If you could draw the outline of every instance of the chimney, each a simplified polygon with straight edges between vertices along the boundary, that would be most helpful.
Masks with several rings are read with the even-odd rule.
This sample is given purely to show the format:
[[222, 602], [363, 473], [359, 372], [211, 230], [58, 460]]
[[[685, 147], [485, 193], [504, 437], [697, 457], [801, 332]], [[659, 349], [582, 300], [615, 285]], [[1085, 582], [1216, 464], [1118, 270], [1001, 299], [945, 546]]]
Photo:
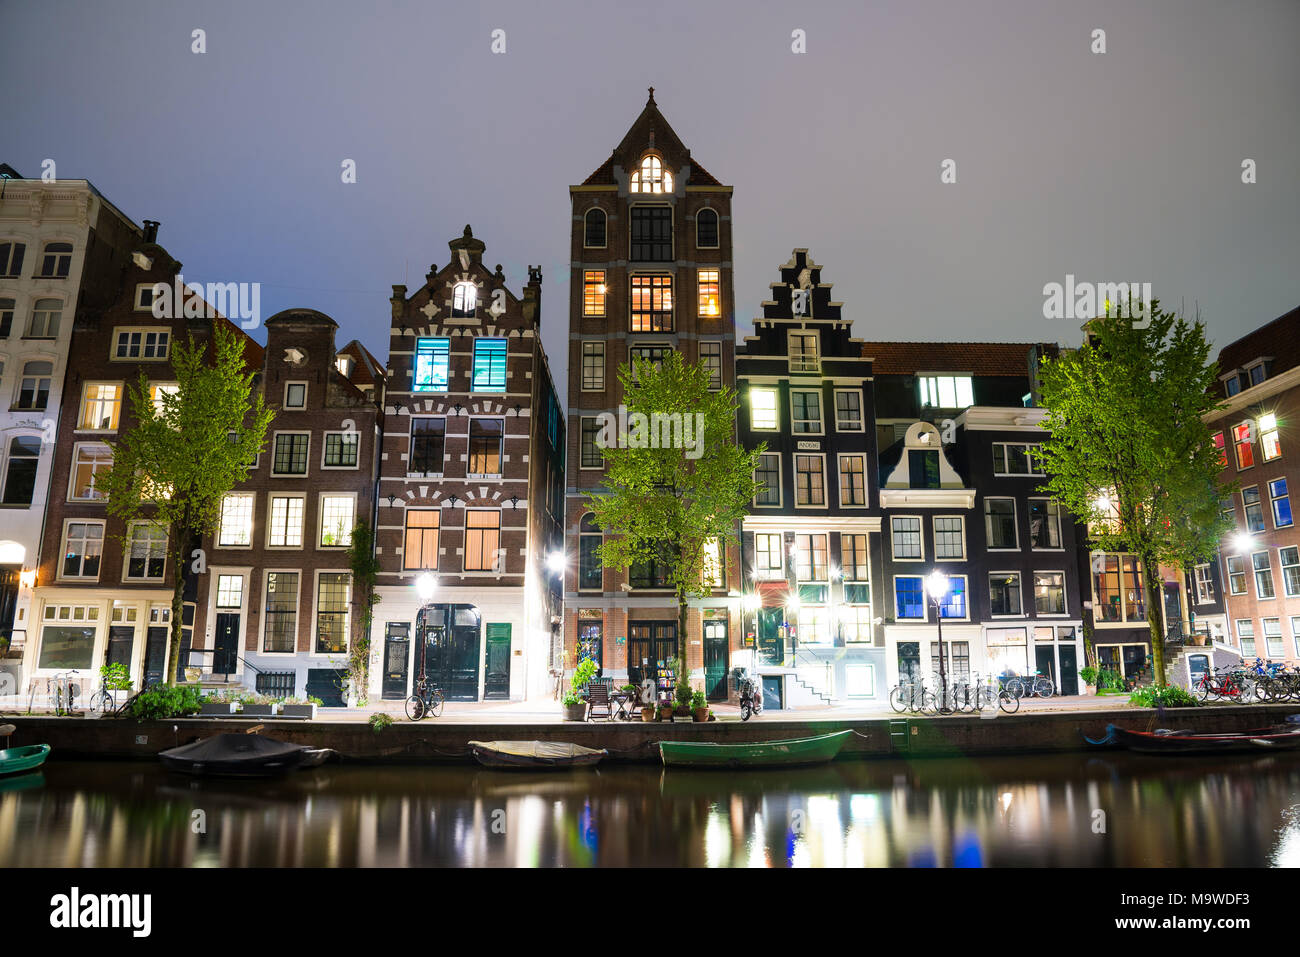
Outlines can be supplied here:
[[158, 228], [160, 224], [159, 221], [143, 220], [143, 238], [145, 243], [156, 244], [157, 238]]

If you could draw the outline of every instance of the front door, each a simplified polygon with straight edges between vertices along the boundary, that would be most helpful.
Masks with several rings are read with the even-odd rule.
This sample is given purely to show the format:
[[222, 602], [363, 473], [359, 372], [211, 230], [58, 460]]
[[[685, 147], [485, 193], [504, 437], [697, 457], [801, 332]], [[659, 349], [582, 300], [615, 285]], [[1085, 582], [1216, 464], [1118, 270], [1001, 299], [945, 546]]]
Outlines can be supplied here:
[[659, 697], [671, 696], [675, 677], [669, 670], [669, 661], [677, 655], [676, 622], [634, 622], [629, 624], [628, 647], [628, 664], [629, 682], [640, 689], [645, 680], [651, 680]]
[[897, 647], [899, 678], [900, 682], [908, 682], [918, 679], [920, 675], [920, 642], [900, 642]]
[[236, 613], [221, 612], [216, 615], [213, 662], [212, 669], [213, 674], [229, 675], [237, 672], [237, 656], [240, 614]]
[[486, 639], [484, 699], [508, 699], [510, 694], [510, 685], [511, 623], [489, 623], [486, 627]]
[[149, 687], [163, 681], [169, 640], [169, 628], [156, 626], [148, 628], [146, 645], [144, 687]]
[[782, 636], [782, 626], [784, 622], [784, 610], [780, 608], [763, 608], [758, 611], [758, 633], [757, 640], [760, 663], [780, 666], [784, 660], [784, 644]]
[[1164, 607], [1166, 635], [1181, 624], [1181, 588], [1177, 582], [1164, 582]]
[[783, 697], [783, 677], [779, 675], [764, 675], [762, 678], [763, 710], [780, 710], [784, 708]]
[[1066, 695], [1073, 695], [1078, 693], [1078, 678], [1076, 648], [1072, 645], [1060, 645], [1058, 649], [1059, 657], [1059, 693]]
[[409, 622], [389, 622], [386, 627], [384, 658], [385, 663], [382, 681], [381, 698], [388, 700], [401, 700], [408, 696], [408, 676], [410, 653]]
[[1057, 686], [1054, 648], [1049, 644], [1035, 647], [1035, 666], [1038, 673], [1052, 680], [1054, 687]]
[[726, 619], [710, 619], [704, 621], [703, 632], [703, 649], [705, 673], [705, 694], [708, 701], [718, 701], [727, 699], [728, 643], [728, 625]]
[[447, 700], [478, 701], [478, 683], [481, 642], [480, 618], [477, 609], [470, 605], [437, 605], [429, 605], [421, 611], [416, 631], [421, 634], [425, 668], [432, 686], [442, 689]]
[[133, 626], [113, 626], [109, 628], [108, 646], [106, 660], [107, 665], [120, 664], [125, 667], [129, 676], [131, 670], [134, 634], [135, 630]]

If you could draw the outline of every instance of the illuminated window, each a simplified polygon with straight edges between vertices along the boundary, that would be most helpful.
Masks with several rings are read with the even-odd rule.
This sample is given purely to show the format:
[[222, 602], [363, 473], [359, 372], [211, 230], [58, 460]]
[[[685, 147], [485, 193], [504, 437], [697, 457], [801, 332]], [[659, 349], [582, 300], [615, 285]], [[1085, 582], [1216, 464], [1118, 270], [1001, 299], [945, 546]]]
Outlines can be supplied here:
[[754, 537], [755, 549], [755, 563], [759, 578], [780, 578], [783, 566], [783, 558], [782, 537], [780, 533], [756, 533]]
[[109, 446], [103, 443], [78, 443], [75, 448], [69, 495], [72, 499], [90, 501], [105, 499], [105, 494], [97, 488], [98, 477], [110, 468], [112, 463], [112, 452]]
[[1280, 618], [1261, 618], [1262, 629], [1266, 644], [1266, 654], [1270, 657], [1282, 657], [1283, 649]]
[[698, 273], [698, 296], [699, 316], [703, 318], [715, 318], [721, 316], [720, 301], [720, 271], [715, 269], [700, 269]]
[[697, 248], [719, 248], [719, 220], [717, 212], [711, 209], [706, 208], [700, 210], [696, 217], [697, 241]]
[[320, 507], [321, 513], [319, 543], [319, 547], [348, 547], [351, 543], [354, 523], [355, 495], [326, 494], [321, 496]]
[[[851, 534], [843, 533], [840, 538], [841, 550], [842, 574], [845, 582], [865, 584], [869, 582], [869, 562], [867, 550], [868, 537], [864, 534]], [[854, 603], [862, 603], [869, 602], [869, 590], [865, 593], [859, 588], [846, 584], [845, 589], [845, 600]]]
[[599, 548], [602, 542], [602, 534], [591, 513], [587, 513], [581, 518], [579, 532], [579, 556], [578, 587], [582, 590], [601, 590], [603, 586], [603, 566], [599, 556]]
[[350, 575], [346, 573], [321, 573], [319, 577], [316, 612], [316, 654], [341, 654], [348, 650], [348, 620], [350, 603]]
[[750, 390], [751, 422], [751, 428], [758, 430], [774, 430], [778, 428], [777, 402], [777, 394], [775, 390], [754, 388]]
[[[1195, 585], [1198, 604], [1204, 604], [1213, 603], [1215, 599], [1215, 589], [1210, 564], [1201, 564], [1194, 567]], [[1300, 558], [1296, 558], [1296, 575], [1295, 582], [1298, 594], [1300, 594]], [[1286, 557], [1283, 556], [1284, 582], [1290, 583], [1291, 579], [1286, 570]], [[1296, 548], [1290, 551], [1297, 552]]]
[[672, 276], [633, 276], [631, 282], [631, 332], [671, 332], [673, 328], [673, 299]]
[[1280, 443], [1276, 416], [1270, 413], [1260, 417], [1258, 423], [1262, 456], [1264, 461], [1270, 461], [1280, 456]]
[[940, 605], [940, 613], [942, 618], [959, 619], [967, 618], [966, 588], [966, 576], [957, 575], [948, 577], [948, 588]]
[[1253, 657], [1256, 653], [1253, 624], [1253, 620], [1235, 620], [1237, 632], [1243, 657]]
[[895, 576], [896, 618], [901, 620], [906, 619], [924, 619], [926, 615], [925, 601], [921, 576]]
[[820, 369], [819, 356], [819, 338], [817, 334], [795, 333], [788, 333], [787, 346], [790, 360], [789, 367], [791, 372], [817, 373]]
[[921, 405], [925, 407], [952, 409], [966, 408], [974, 404], [971, 376], [923, 376], [918, 378]]
[[587, 211], [584, 218], [584, 248], [604, 248], [606, 244], [606, 228], [607, 218], [605, 212], [598, 208], [592, 208]]
[[653, 155], [648, 155], [642, 159], [639, 169], [633, 172], [630, 184], [630, 193], [652, 193], [657, 194], [673, 192], [673, 183], [672, 174], [662, 166], [660, 159]]
[[502, 469], [504, 426], [504, 420], [499, 418], [475, 418], [470, 421], [469, 436], [469, 456], [467, 473], [473, 475], [499, 475]]
[[87, 383], [84, 390], [80, 417], [78, 423], [78, 429], [95, 430], [113, 430], [117, 428], [121, 401], [121, 385], [117, 383]]
[[1214, 434], [1213, 439], [1213, 443], [1219, 454], [1220, 463], [1222, 467], [1226, 467], [1228, 463], [1226, 450], [1224, 433], [1221, 431]]
[[507, 376], [507, 340], [503, 338], [479, 338], [474, 341], [473, 360], [472, 392], [506, 392]]
[[1142, 563], [1135, 556], [1129, 555], [1106, 554], [1093, 557], [1094, 588], [1094, 614], [1098, 622], [1141, 622], [1146, 620], [1145, 587], [1142, 577]]
[[270, 500], [269, 538], [268, 543], [271, 547], [284, 547], [301, 548], [303, 543], [303, 523], [305, 507], [305, 499], [301, 496], [283, 496], [273, 495]]
[[449, 373], [449, 338], [419, 338], [417, 342], [413, 383], [413, 391], [446, 391], [448, 387]]
[[1247, 588], [1247, 581], [1243, 556], [1226, 556], [1226, 564], [1228, 577], [1229, 595], [1245, 595]]
[[243, 575], [219, 575], [215, 605], [219, 608], [242, 608], [243, 584]]
[[403, 555], [403, 568], [410, 570], [428, 569], [436, 571], [438, 564], [440, 512], [432, 509], [413, 509], [407, 511], [405, 517], [405, 533]]
[[724, 587], [724, 576], [719, 544], [715, 538], [704, 542], [703, 569], [702, 573], [704, 584], [709, 587], [718, 588]]
[[861, 455], [839, 455], [840, 494], [840, 506], [860, 506], [866, 504], [865, 485], [865, 457]]
[[1251, 468], [1254, 464], [1252, 425], [1247, 422], [1234, 426], [1232, 430], [1237, 467], [1239, 471]]
[[1241, 489], [1241, 491], [1247, 528], [1252, 532], [1264, 531], [1265, 526], [1260, 493], [1257, 486]]
[[131, 524], [127, 549], [127, 579], [162, 581], [164, 577], [166, 549], [168, 537], [166, 529], [155, 524], [146, 522]]
[[453, 288], [451, 318], [472, 318], [476, 315], [477, 303], [477, 289], [473, 282], [458, 282]]
[[795, 534], [796, 554], [796, 579], [801, 582], [828, 582], [828, 553], [827, 536], [823, 534]]
[[1066, 614], [1065, 585], [1064, 572], [1034, 572], [1034, 592], [1036, 613], [1042, 615]]
[[166, 397], [176, 397], [179, 393], [179, 383], [155, 383], [150, 386], [151, 400], [157, 415], [162, 416], [166, 413]]
[[583, 316], [588, 317], [604, 317], [606, 313], [606, 297], [605, 272], [601, 270], [586, 270], [584, 274], [584, 299]]
[[232, 493], [223, 497], [221, 508], [218, 541], [218, 547], [243, 547], [250, 546], [252, 542], [253, 518], [255, 495], [251, 493]]
[[821, 455], [795, 455], [796, 506], [825, 507], [825, 490], [824, 461]]
[[1293, 525], [1293, 519], [1289, 501], [1289, 493], [1286, 478], [1279, 478], [1268, 483], [1272, 508], [1273, 520], [1275, 528], [1283, 528]]
[[497, 556], [500, 536], [500, 512], [495, 510], [468, 510], [466, 514], [464, 565], [466, 571], [496, 571]]
[[1275, 598], [1275, 588], [1272, 573], [1270, 557], [1268, 551], [1260, 551], [1251, 554], [1256, 587], [1257, 598], [1263, 600]]

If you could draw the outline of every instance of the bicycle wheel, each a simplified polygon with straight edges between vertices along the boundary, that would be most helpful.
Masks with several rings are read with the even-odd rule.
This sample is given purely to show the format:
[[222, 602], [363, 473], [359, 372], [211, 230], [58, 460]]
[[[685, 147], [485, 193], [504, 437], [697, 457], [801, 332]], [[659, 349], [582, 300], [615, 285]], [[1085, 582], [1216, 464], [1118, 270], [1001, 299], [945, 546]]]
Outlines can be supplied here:
[[91, 714], [100, 717], [107, 713], [111, 713], [114, 709], [112, 697], [106, 692], [100, 691], [91, 696], [88, 707]]
[[417, 695], [412, 695], [407, 699], [405, 708], [408, 718], [412, 721], [419, 721], [424, 717], [425, 709], [423, 700]]
[[1051, 698], [1055, 690], [1051, 680], [1046, 678], [1040, 678], [1035, 684], [1035, 691], [1037, 695], [1043, 698]]
[[1026, 689], [1022, 680], [1018, 677], [1007, 680], [1005, 684], [1004, 689], [1006, 693], [1018, 699], [1024, 695]]
[[747, 721], [750, 717], [752, 713], [752, 708], [748, 699], [742, 699], [740, 707], [740, 710], [742, 721]]
[[431, 714], [434, 718], [439, 717], [442, 712], [444, 703], [444, 697], [443, 692], [435, 689], [432, 693], [426, 705], [426, 714]]
[[1006, 691], [999, 693], [999, 707], [1004, 711], [1008, 713], [1014, 713], [1018, 711], [1020, 700], [1018, 696], [1015, 696]]
[[893, 688], [890, 693], [889, 700], [891, 708], [897, 713], [902, 713], [907, 709], [908, 697], [902, 685], [898, 685]]

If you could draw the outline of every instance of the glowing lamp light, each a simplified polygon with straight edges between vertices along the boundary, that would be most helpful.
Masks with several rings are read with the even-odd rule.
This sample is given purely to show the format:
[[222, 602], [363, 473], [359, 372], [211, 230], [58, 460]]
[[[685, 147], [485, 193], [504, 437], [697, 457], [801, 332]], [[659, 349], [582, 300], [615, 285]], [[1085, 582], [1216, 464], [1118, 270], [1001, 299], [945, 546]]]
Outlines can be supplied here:
[[1271, 431], [1277, 428], [1277, 423], [1276, 414], [1269, 413], [1261, 416], [1258, 420], [1258, 426], [1260, 431]]
[[786, 606], [790, 611], [797, 612], [801, 606], [800, 598], [796, 595], [791, 595], [786, 602]]
[[948, 577], [939, 570], [934, 570], [926, 579], [926, 586], [929, 596], [934, 600], [939, 601], [948, 593], [949, 583]]
[[556, 551], [549, 554], [547, 558], [547, 567], [554, 573], [559, 574], [564, 571], [566, 564], [565, 554], [561, 551]]
[[751, 593], [744, 596], [742, 600], [743, 607], [747, 610], [751, 611], [755, 611], [761, 608], [761, 598], [756, 594]]
[[1098, 511], [1103, 512], [1109, 511], [1111, 507], [1111, 501], [1109, 495], [1106, 493], [1102, 493], [1094, 500], [1094, 505]]
[[417, 577], [415, 584], [417, 594], [422, 602], [426, 603], [430, 601], [436, 589], [436, 578], [431, 574], [426, 572]]
[[1234, 546], [1237, 552], [1242, 553], [1248, 552], [1255, 544], [1253, 536], [1246, 532], [1237, 532], [1233, 539]]
[[21, 572], [19, 577], [20, 585], [24, 588], [33, 588], [36, 582], [36, 569], [29, 569]]

